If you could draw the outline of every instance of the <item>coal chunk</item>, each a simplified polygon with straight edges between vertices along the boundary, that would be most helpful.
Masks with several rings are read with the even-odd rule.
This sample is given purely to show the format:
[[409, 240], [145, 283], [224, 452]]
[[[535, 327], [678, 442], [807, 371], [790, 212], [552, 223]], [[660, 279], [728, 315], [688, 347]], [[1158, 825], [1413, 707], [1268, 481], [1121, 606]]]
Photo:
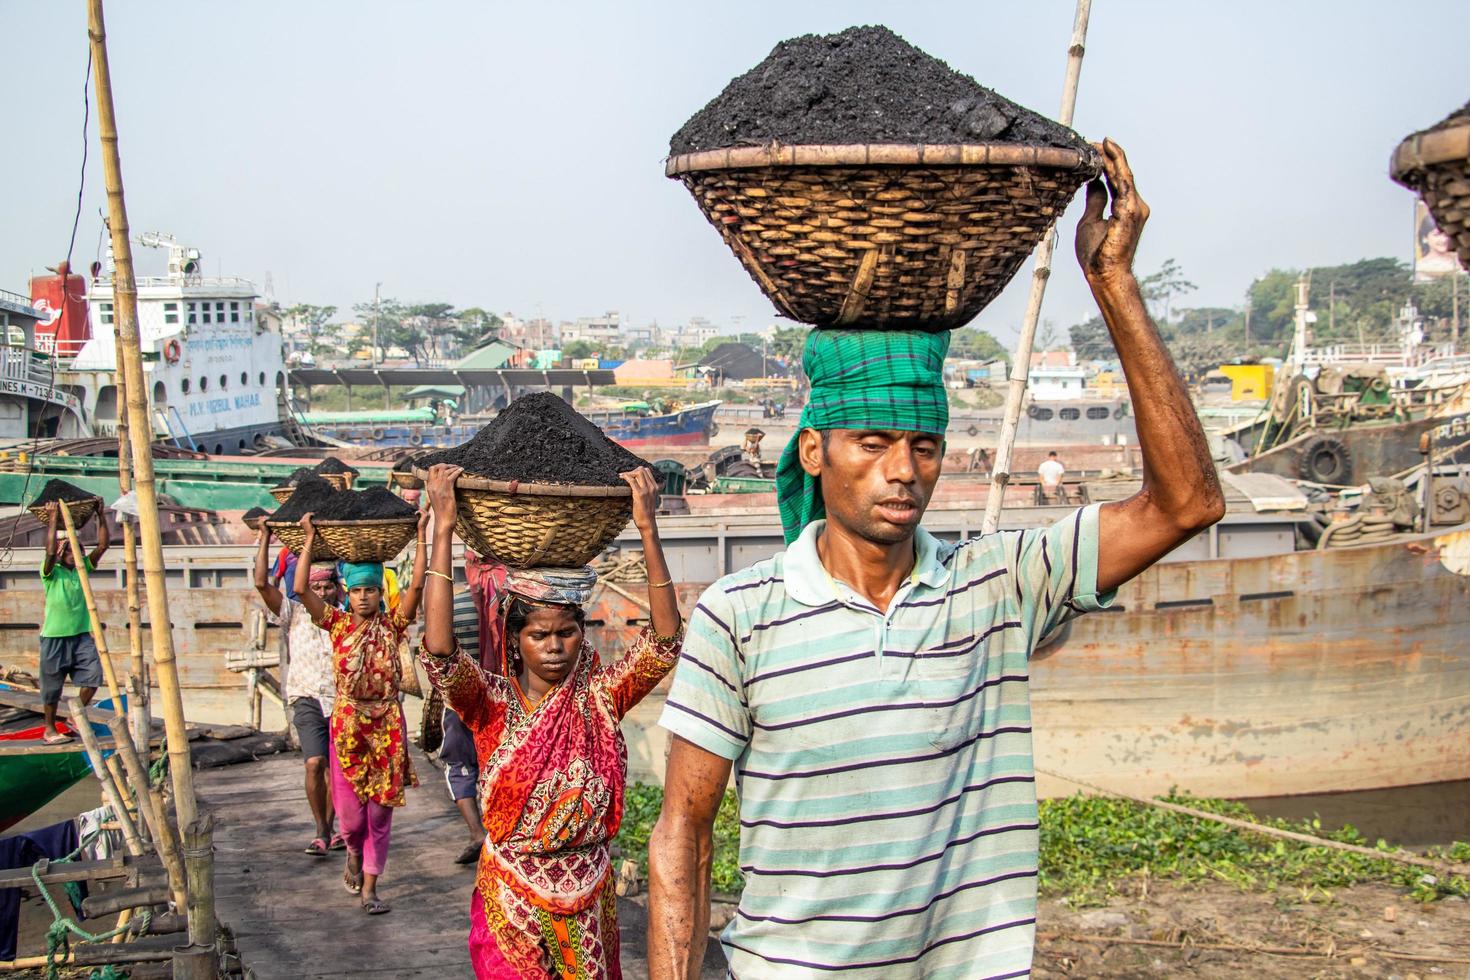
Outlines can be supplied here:
[[341, 491], [324, 500], [323, 504], [314, 514], [314, 520], [348, 521], [389, 519], [415, 517], [419, 512], [411, 505], [384, 487], [374, 487], [361, 491]]
[[360, 471], [348, 465], [338, 458], [329, 455], [313, 469], [316, 474], [350, 474], [354, 476], [359, 475]]
[[552, 392], [538, 392], [521, 397], [501, 412], [470, 441], [454, 448], [418, 456], [416, 463], [423, 470], [439, 462], [462, 466], [468, 474], [496, 480], [572, 485], [621, 486], [620, 473], [649, 465], [645, 461], [608, 438], [603, 431]]
[[295, 491], [268, 519], [272, 521], [285, 522], [297, 522], [307, 512], [319, 513], [324, 505], [334, 496], [346, 492], [338, 490], [333, 484], [317, 475], [310, 474], [297, 483]]
[[37, 497], [28, 506], [42, 506], [60, 500], [72, 503], [97, 499], [97, 495], [77, 487], [61, 479], [51, 479], [46, 483]]
[[765, 60], [730, 83], [723, 92], [693, 116], [670, 138], [670, 154], [777, 142], [788, 144], [922, 143], [933, 144], [997, 142], [1088, 150], [1087, 145], [1074, 131], [1001, 96], [881, 26], [859, 26], [831, 35], [808, 35], [780, 42]]
[[317, 478], [318, 474], [316, 470], [310, 467], [300, 467], [287, 476], [288, 477], [275, 487], [277, 488], [297, 486], [303, 479], [310, 478]]
[[242, 521], [248, 522], [263, 517], [269, 517], [271, 512], [261, 507], [253, 507], [245, 512], [242, 516]]

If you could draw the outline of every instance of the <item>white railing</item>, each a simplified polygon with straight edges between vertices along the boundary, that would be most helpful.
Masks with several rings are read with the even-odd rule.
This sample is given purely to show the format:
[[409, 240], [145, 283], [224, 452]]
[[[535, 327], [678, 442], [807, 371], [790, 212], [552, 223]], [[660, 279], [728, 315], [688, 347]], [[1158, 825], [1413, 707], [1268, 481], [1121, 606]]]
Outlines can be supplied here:
[[30, 309], [33, 309], [32, 301], [29, 297], [4, 289], [0, 289], [0, 301]]
[[38, 332], [35, 337], [35, 350], [40, 353], [61, 358], [75, 358], [88, 341], [87, 339], [70, 339], [60, 340], [53, 334]]

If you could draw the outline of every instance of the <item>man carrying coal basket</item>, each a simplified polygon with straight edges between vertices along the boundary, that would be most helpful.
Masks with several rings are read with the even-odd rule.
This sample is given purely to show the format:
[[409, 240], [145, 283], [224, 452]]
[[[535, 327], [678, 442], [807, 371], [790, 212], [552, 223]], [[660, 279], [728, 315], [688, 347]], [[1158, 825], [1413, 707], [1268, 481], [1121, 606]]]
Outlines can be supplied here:
[[707, 937], [713, 824], [733, 766], [738, 780], [744, 889], [738, 911], [720, 938], [735, 977], [1020, 977], [1030, 974], [1037, 908], [1038, 824], [1028, 684], [1030, 654], [1042, 637], [1073, 616], [1108, 606], [1117, 588], [1224, 515], [1223, 497], [1198, 418], [1141, 296], [1131, 263], [1148, 213], [1121, 148], [1103, 144], [1106, 181], [1092, 182], [1076, 235], [1076, 254], [1109, 330], [1130, 386], [1143, 462], [1142, 489], [1125, 500], [1083, 507], [1045, 529], [989, 533], [959, 545], [939, 541], [919, 525], [941, 470], [948, 410], [942, 378], [947, 332], [818, 329], [811, 333], [803, 356], [812, 396], [778, 469], [778, 496], [788, 550], [719, 581], [704, 593], [688, 623], [685, 644], [661, 722], [673, 735], [662, 813], [650, 840], [650, 969], [655, 978], [697, 976]]

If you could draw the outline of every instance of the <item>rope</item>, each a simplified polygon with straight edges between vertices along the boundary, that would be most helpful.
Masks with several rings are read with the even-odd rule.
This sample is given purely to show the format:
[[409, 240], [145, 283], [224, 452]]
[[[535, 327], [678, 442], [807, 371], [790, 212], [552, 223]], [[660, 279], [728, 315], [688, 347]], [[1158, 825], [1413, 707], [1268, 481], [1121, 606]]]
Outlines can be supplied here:
[[1358, 845], [1347, 844], [1293, 831], [1284, 830], [1251, 821], [1229, 817], [1203, 810], [1103, 787], [1072, 776], [1063, 775], [1036, 767], [1039, 773], [1080, 786], [1100, 794], [1128, 800], [1140, 804], [1219, 823], [1237, 829], [1315, 846], [1344, 851], [1382, 860], [1431, 869], [1443, 875], [1470, 876], [1470, 865], [1436, 860], [1398, 851], [1383, 851]]
[[[46, 980], [60, 980], [59, 966], [70, 957], [69, 934], [75, 934], [84, 943], [101, 943], [129, 932], [138, 926], [137, 932], [145, 932], [152, 918], [152, 909], [143, 909], [139, 916], [108, 931], [94, 934], [82, 929], [74, 919], [63, 914], [41, 878], [41, 869], [49, 863], [43, 858], [32, 866], [31, 873], [37, 889], [53, 915], [53, 921], [46, 933]], [[71, 853], [50, 863], [58, 864], [72, 862], [95, 841], [101, 832], [100, 828], [88, 834]], [[105, 973], [99, 978], [94, 970], [94, 980], [110, 980]]]

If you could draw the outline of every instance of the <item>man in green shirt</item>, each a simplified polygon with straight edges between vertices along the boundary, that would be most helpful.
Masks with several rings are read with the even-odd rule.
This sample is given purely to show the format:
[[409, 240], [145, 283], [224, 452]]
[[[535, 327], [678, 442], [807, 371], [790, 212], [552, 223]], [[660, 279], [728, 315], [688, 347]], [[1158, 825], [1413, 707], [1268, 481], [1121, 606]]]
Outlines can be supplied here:
[[[48, 744], [70, 741], [72, 737], [56, 729], [56, 714], [63, 687], [68, 677], [79, 686], [82, 703], [88, 704], [104, 680], [99, 655], [91, 633], [91, 621], [74, 558], [69, 546], [58, 533], [59, 510], [53, 503], [49, 509], [49, 530], [41, 575], [45, 597], [44, 616], [40, 641], [41, 690], [45, 727], [43, 738]], [[88, 572], [93, 571], [111, 543], [105, 516], [99, 513], [97, 546], [86, 560]]]

